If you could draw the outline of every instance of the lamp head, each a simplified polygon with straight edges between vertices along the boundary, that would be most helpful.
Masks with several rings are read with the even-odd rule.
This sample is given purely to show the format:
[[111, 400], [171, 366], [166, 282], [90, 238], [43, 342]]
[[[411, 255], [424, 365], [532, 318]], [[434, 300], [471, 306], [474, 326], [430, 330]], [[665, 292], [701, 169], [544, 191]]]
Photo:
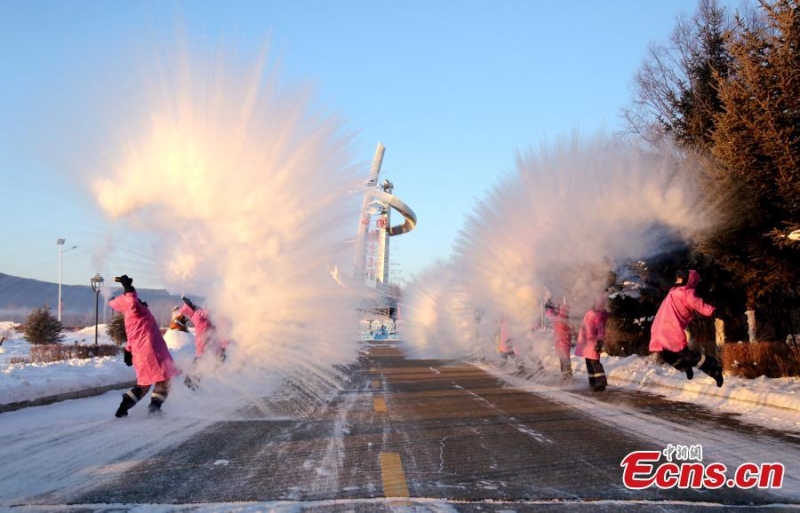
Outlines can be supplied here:
[[93, 277], [92, 277], [90, 281], [93, 291], [98, 292], [100, 291], [102, 287], [104, 282], [104, 278], [98, 273], [95, 273], [97, 274]]

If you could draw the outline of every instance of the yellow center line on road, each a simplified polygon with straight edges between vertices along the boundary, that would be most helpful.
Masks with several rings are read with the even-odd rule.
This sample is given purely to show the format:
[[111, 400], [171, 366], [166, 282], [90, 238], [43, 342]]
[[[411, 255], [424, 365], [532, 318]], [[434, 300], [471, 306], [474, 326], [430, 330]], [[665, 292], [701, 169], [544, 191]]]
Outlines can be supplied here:
[[376, 397], [373, 401], [374, 411], [379, 412], [387, 412], [387, 406], [384, 399], [381, 397]]
[[409, 492], [399, 453], [381, 453], [380, 457], [381, 473], [385, 497], [410, 497]]

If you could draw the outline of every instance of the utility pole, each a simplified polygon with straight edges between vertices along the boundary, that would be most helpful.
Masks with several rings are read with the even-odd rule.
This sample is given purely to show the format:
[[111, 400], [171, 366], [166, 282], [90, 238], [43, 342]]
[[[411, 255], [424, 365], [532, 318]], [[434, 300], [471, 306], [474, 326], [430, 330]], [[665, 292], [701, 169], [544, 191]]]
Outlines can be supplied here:
[[71, 247], [65, 250], [64, 249], [65, 240], [66, 239], [62, 238], [57, 239], [57, 244], [59, 247], [58, 272], [58, 288], [57, 319], [60, 323], [62, 316], [62, 261], [63, 253], [70, 250], [77, 248], [77, 245]]

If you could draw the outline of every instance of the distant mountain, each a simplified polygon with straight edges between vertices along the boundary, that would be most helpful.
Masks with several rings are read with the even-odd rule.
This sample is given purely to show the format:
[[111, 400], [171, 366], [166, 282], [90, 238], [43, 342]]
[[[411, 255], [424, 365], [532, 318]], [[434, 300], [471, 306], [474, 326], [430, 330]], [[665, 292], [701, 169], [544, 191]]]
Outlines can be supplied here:
[[[8, 321], [23, 322], [34, 309], [45, 305], [50, 308], [55, 317], [57, 314], [56, 305], [58, 301], [58, 284], [36, 280], [17, 277], [0, 273], [0, 321]], [[89, 285], [62, 285], [62, 323], [68, 327], [83, 327], [93, 325], [95, 321], [95, 294]], [[165, 326], [169, 324], [172, 308], [182, 304], [180, 296], [168, 294], [165, 289], [136, 289], [141, 300], [146, 301], [161, 325]], [[110, 321], [112, 310], [106, 305], [107, 301], [101, 294], [99, 298], [99, 322]], [[114, 291], [114, 296], [122, 293], [121, 285], [111, 282], [119, 289]]]

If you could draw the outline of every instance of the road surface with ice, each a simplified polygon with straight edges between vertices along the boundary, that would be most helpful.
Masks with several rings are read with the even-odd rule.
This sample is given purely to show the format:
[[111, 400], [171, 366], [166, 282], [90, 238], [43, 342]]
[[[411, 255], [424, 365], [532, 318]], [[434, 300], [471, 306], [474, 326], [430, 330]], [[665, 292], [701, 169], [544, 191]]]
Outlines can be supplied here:
[[[751, 426], [729, 415], [639, 392], [609, 389], [605, 394], [588, 394], [581, 375], [565, 386], [537, 384], [489, 366], [450, 361], [407, 359], [396, 344], [375, 342], [366, 348], [346, 387], [329, 403], [311, 408], [299, 401], [273, 401], [268, 408], [250, 408], [222, 418], [171, 415], [168, 409], [160, 419], [140, 415], [118, 420], [98, 413], [112, 411], [120, 393], [79, 400], [103, 402], [96, 410], [70, 408], [70, 402], [3, 414], [0, 420], [0, 469], [7, 478], [0, 493], [0, 505], [22, 511], [124, 511], [128, 510], [271, 511], [535, 511], [554, 509], [576, 511], [713, 511], [737, 504], [737, 511], [767, 508], [800, 510], [800, 448], [797, 434]], [[731, 470], [743, 463], [783, 462], [786, 470], [782, 489], [661, 489], [630, 490], [623, 486], [621, 460], [632, 451], [661, 450], [669, 445], [702, 446], [703, 463], [722, 462]]]

